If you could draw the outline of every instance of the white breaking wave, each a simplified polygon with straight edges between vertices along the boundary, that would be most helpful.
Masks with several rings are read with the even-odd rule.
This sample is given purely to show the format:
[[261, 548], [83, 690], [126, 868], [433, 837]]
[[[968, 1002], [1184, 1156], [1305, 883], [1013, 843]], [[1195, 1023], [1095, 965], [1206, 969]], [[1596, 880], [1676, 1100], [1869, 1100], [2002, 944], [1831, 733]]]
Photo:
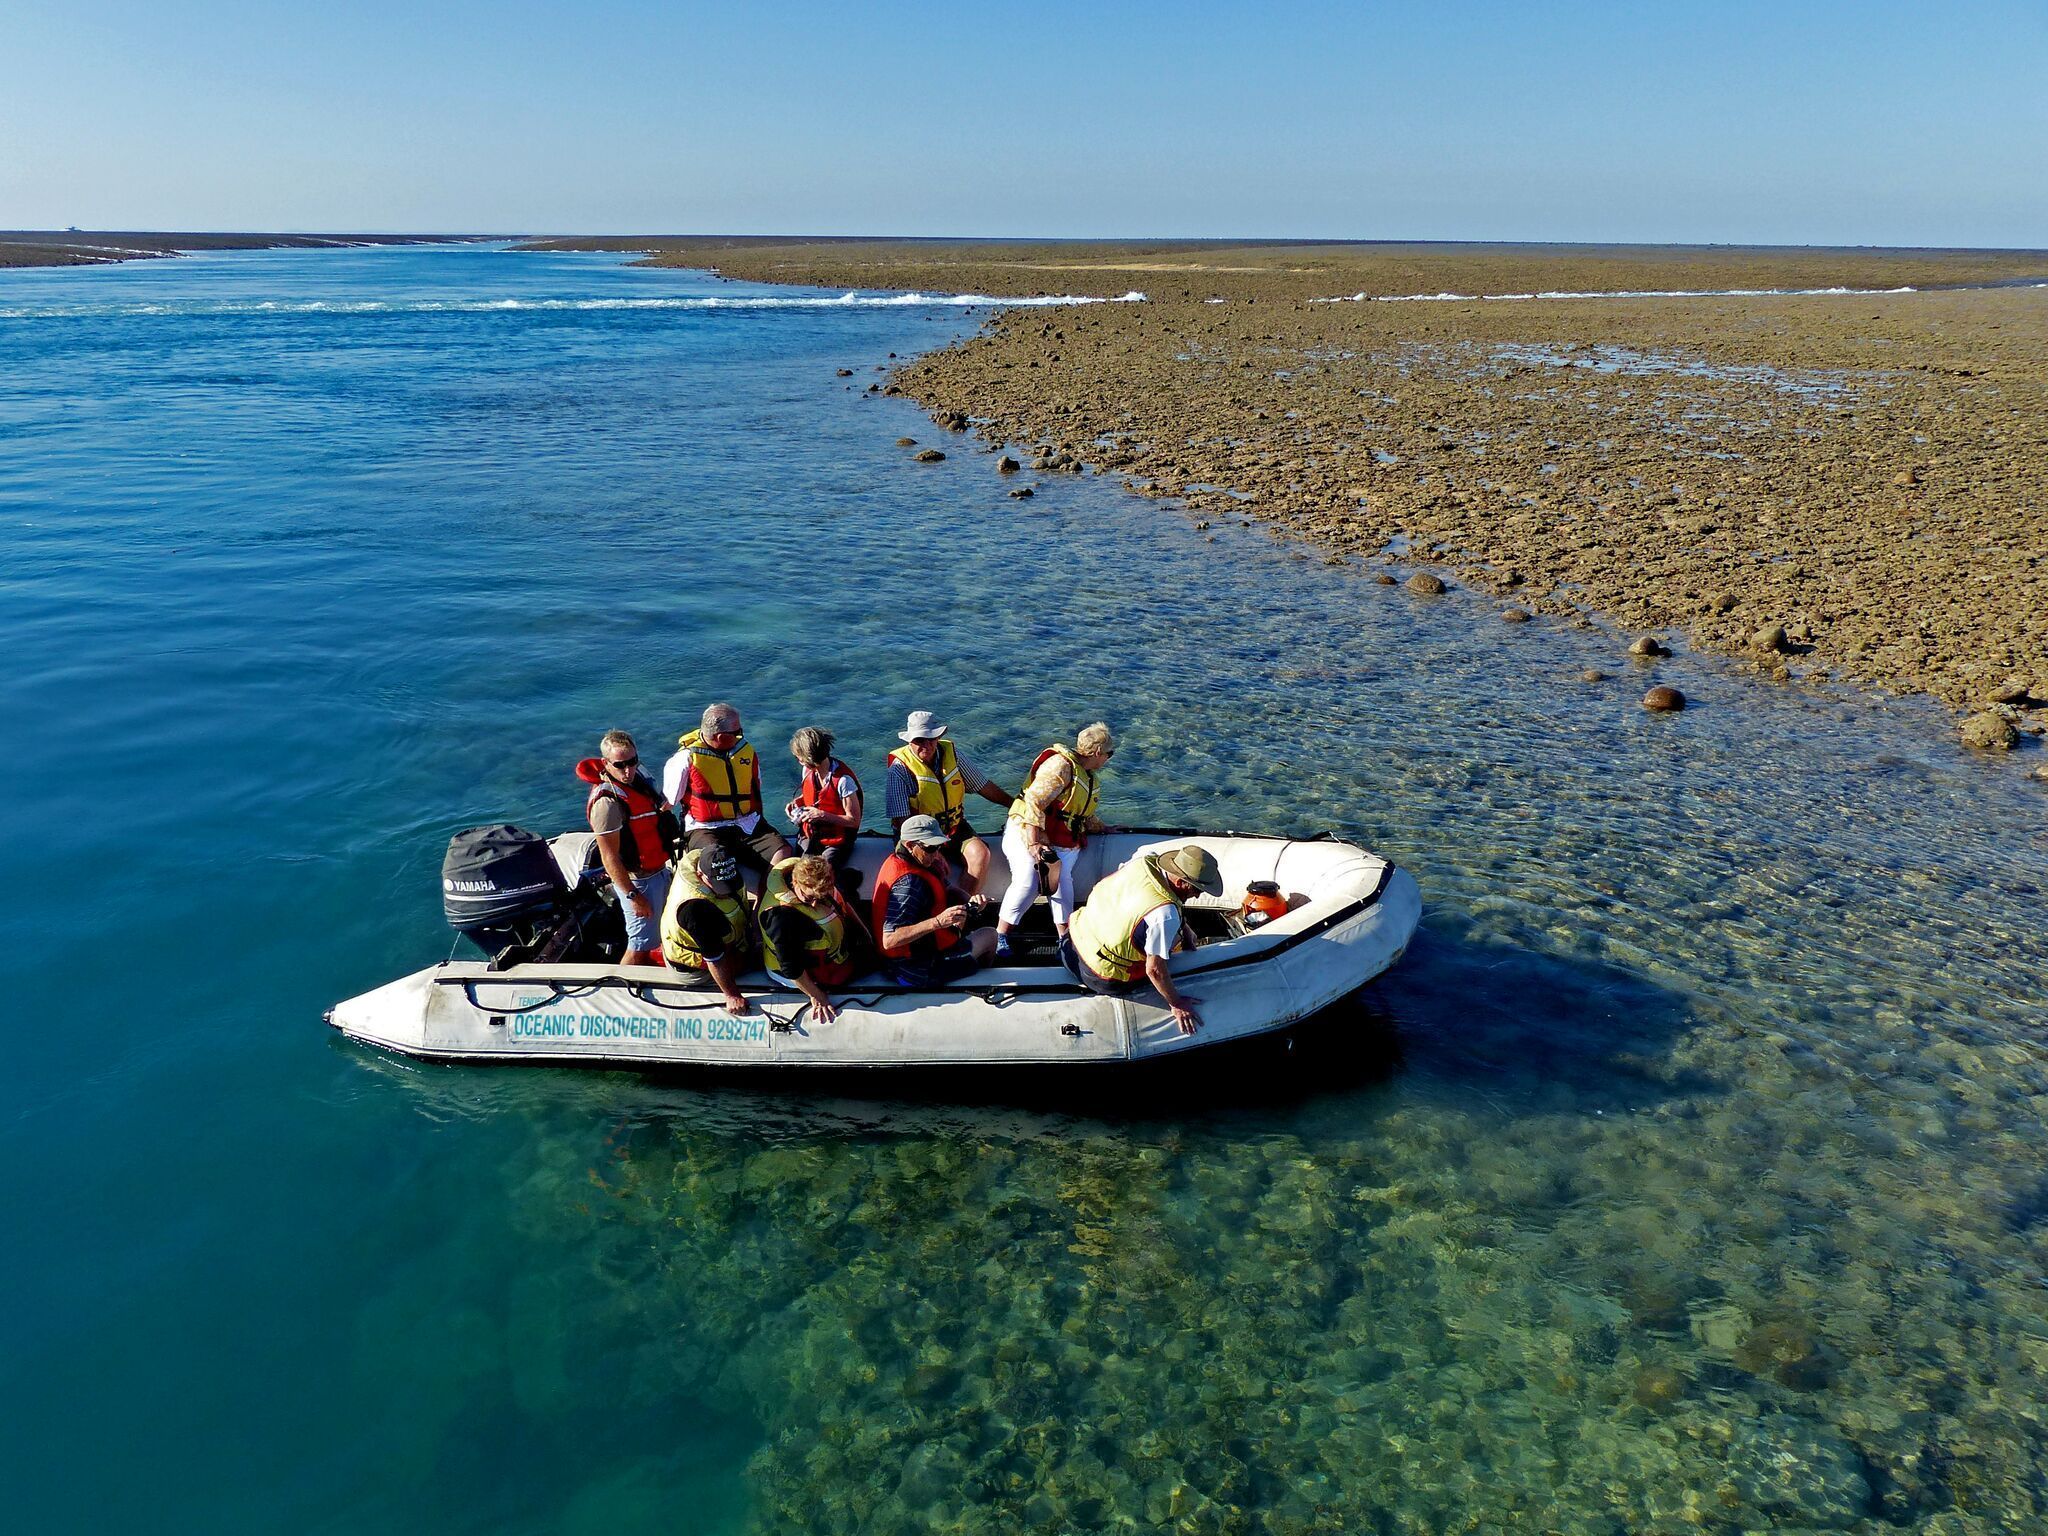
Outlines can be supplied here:
[[1797, 296], [1871, 296], [1916, 293], [1917, 289], [1907, 286], [1885, 289], [1839, 287], [1791, 289], [1559, 291], [1483, 294], [1440, 293], [1426, 294], [1384, 295], [1363, 293], [1325, 298], [1310, 298], [1311, 303], [1385, 302], [1390, 303], [1448, 302], [1499, 302], [1556, 300]]
[[254, 303], [170, 303], [99, 306], [52, 306], [0, 308], [0, 319], [182, 315], [187, 316], [301, 314], [480, 314], [531, 311], [645, 311], [889, 309], [911, 307], [1042, 307], [1146, 302], [1144, 292], [1131, 291], [1117, 297], [1066, 295], [1006, 298], [975, 294], [925, 294], [920, 292], [877, 294], [850, 292], [834, 297], [814, 295], [687, 296], [574, 299], [476, 299], [369, 301], [269, 301]]

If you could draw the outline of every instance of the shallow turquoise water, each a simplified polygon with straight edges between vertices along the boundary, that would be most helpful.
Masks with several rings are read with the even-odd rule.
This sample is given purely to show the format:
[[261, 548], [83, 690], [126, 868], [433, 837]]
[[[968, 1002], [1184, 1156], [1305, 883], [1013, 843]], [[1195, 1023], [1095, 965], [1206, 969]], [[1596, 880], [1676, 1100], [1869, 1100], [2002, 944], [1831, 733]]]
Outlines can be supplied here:
[[[1947, 748], [1920, 709], [1767, 689], [1703, 661], [1661, 664], [1697, 707], [1654, 719], [1598, 630], [1501, 625], [1481, 598], [1422, 601], [1269, 540], [1065, 476], [1018, 504], [982, 453], [867, 386], [877, 362], [945, 341], [976, 317], [948, 307], [687, 307], [758, 290], [587, 258], [433, 249], [217, 256], [0, 278], [0, 713], [10, 727], [0, 934], [13, 1056], [0, 1101], [10, 1253], [0, 1273], [9, 1499], [24, 1529], [499, 1531], [2036, 1529], [2048, 1489], [2038, 1403], [2048, 1355], [2048, 1076], [2040, 1056], [2048, 843], [2038, 785]], [[1332, 827], [1395, 855], [1423, 879], [1430, 915], [1410, 958], [1310, 1060], [1255, 1083], [1144, 1084], [1081, 1106], [854, 1103], [570, 1074], [417, 1069], [336, 1043], [319, 1010], [445, 950], [434, 875], [448, 831], [487, 818], [567, 825], [582, 801], [569, 767], [614, 723], [657, 745], [715, 695], [738, 699], [771, 763], [794, 725], [822, 721], [871, 769], [907, 708], [936, 707], [987, 764], [1012, 775], [1047, 734], [1104, 715], [1121, 731], [1110, 810], [1134, 822]], [[946, 447], [945, 464], [911, 465], [899, 434]]]

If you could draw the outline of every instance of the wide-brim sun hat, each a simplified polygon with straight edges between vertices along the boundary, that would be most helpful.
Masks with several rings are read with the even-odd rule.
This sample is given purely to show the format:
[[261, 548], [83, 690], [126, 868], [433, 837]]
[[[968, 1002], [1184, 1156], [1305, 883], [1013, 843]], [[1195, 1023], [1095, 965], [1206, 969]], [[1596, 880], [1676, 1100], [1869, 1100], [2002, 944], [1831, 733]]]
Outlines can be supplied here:
[[1160, 869], [1196, 887], [1201, 893], [1212, 897], [1221, 895], [1223, 888], [1222, 876], [1214, 858], [1206, 849], [1190, 844], [1157, 856]]
[[939, 721], [933, 712], [925, 710], [912, 711], [907, 718], [905, 728], [899, 732], [899, 739], [906, 743], [943, 737], [949, 727], [943, 722]]

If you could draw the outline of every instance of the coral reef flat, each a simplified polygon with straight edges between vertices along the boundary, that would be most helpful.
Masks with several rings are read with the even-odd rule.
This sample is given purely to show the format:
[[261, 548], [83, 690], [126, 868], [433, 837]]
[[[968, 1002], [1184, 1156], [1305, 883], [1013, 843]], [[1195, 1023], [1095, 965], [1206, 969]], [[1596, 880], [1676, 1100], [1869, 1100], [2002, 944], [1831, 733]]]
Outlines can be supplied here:
[[1802, 672], [1893, 692], [1922, 692], [2039, 735], [2048, 680], [2048, 253], [2018, 252], [1507, 246], [917, 243], [620, 240], [608, 245], [752, 280], [1004, 295], [1145, 296], [1146, 302], [999, 311], [976, 337], [899, 367], [890, 386], [1045, 467], [1101, 469], [1205, 517], [1254, 519], [1343, 555], [1425, 562], [1537, 612], [1595, 612], [1615, 624], [1735, 654], [1774, 678]]

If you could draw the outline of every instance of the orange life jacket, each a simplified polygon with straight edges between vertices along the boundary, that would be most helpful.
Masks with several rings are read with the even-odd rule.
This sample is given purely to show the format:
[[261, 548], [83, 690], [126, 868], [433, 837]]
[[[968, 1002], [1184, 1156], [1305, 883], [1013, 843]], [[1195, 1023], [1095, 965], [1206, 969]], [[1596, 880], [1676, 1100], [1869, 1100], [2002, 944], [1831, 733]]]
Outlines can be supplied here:
[[[841, 776], [852, 778], [857, 794], [860, 788], [858, 779], [851, 769], [834, 757], [821, 774], [806, 765], [803, 769], [796, 803], [835, 815], [850, 815], [850, 807], [842, 801], [837, 785]], [[817, 844], [827, 847], [837, 847], [852, 843], [856, 833], [856, 828], [834, 825], [819, 827], [809, 835]]]
[[619, 854], [629, 873], [654, 872], [666, 867], [668, 857], [659, 826], [661, 801], [658, 793], [644, 774], [636, 771], [629, 783], [623, 786], [605, 776], [601, 758], [588, 758], [577, 764], [577, 777], [592, 785], [586, 800], [586, 818], [601, 799], [616, 799], [626, 807], [627, 825], [619, 840]]
[[[913, 875], [924, 881], [932, 893], [933, 905], [928, 917], [935, 916], [947, 906], [945, 882], [940, 876], [904, 858], [900, 851], [893, 851], [883, 864], [878, 874], [872, 906], [874, 924], [873, 935], [884, 956], [898, 959], [907, 958], [911, 952], [908, 944], [899, 944], [892, 948], [883, 943], [890, 893], [897, 881], [906, 874]], [[942, 927], [932, 935], [940, 952], [950, 950], [961, 942], [962, 934]]]

